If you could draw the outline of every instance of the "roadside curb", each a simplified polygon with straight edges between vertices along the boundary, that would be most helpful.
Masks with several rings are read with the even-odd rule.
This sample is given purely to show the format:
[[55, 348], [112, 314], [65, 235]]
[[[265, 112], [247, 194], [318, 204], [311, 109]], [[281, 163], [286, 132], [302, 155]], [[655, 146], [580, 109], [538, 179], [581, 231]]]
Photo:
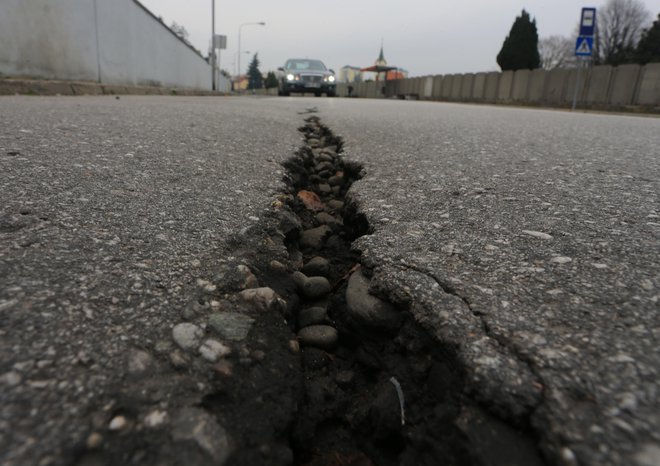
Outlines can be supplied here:
[[144, 86], [111, 85], [88, 81], [68, 81], [21, 79], [0, 79], [0, 95], [37, 95], [41, 96], [60, 95], [76, 96], [81, 95], [171, 95], [194, 96], [226, 96], [228, 93], [201, 90], [166, 87]]

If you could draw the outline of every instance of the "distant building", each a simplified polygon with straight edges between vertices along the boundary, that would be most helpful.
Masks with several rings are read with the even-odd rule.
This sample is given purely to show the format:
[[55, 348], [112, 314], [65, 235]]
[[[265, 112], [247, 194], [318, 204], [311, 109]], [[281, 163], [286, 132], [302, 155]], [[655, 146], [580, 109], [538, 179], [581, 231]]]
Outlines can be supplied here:
[[347, 65], [340, 69], [337, 78], [338, 82], [347, 83], [352, 83], [359, 82], [363, 81], [363, 77], [359, 67]]

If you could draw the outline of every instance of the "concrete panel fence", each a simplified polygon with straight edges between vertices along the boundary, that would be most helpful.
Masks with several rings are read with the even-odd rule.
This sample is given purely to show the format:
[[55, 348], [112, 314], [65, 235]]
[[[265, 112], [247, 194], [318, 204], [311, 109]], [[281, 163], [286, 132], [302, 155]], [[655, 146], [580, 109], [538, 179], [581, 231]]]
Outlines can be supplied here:
[[65, 80], [93, 81], [109, 85], [160, 86], [209, 90], [211, 86], [211, 67], [200, 54], [184, 42], [136, 0], [1, 0], [0, 8], [0, 75]]
[[[622, 108], [632, 106], [640, 106], [660, 111], [660, 62], [644, 65], [596, 66], [580, 70], [579, 86], [577, 69], [531, 70], [443, 75], [409, 78], [383, 83], [373, 83], [379, 92], [364, 92], [361, 87], [354, 85], [353, 95], [357, 97], [408, 98], [427, 100], [466, 102], [525, 104], [545, 106], [571, 106], [576, 90], [578, 105], [593, 108]], [[347, 96], [347, 84], [339, 83], [338, 95]]]

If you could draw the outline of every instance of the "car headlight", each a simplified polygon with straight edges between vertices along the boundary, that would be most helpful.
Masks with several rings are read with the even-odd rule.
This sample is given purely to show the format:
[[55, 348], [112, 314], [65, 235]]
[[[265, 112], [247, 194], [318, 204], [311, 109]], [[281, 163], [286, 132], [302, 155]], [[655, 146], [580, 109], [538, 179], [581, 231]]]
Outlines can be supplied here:
[[291, 73], [288, 73], [286, 77], [288, 81], [293, 81], [295, 80], [295, 76]]
[[335, 77], [333, 75], [329, 75], [324, 77], [324, 81], [327, 82], [333, 83], [335, 81]]

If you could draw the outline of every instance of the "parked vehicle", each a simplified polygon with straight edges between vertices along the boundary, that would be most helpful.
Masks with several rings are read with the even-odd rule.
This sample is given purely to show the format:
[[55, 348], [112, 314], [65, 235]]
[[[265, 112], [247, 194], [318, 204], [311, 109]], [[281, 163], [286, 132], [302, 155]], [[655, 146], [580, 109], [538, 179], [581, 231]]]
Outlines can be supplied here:
[[279, 73], [278, 82], [278, 95], [283, 96], [287, 96], [294, 92], [303, 93], [312, 91], [317, 97], [324, 93], [329, 97], [334, 97], [336, 94], [336, 78], [333, 70], [326, 68], [322, 61], [314, 59], [288, 59], [283, 67], [278, 68]]

